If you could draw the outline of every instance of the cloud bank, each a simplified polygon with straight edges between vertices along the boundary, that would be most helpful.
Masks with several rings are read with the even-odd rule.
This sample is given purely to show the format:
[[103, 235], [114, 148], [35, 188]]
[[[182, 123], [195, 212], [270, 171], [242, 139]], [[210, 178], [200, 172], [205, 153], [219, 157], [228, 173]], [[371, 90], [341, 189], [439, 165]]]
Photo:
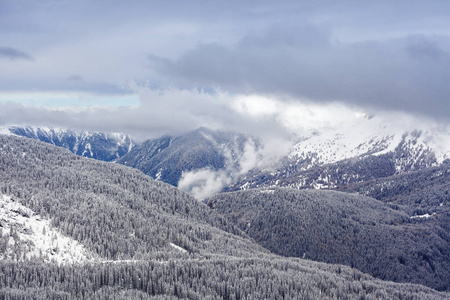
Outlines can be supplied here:
[[405, 111], [450, 121], [449, 86], [446, 81], [450, 74], [450, 31], [450, 4], [442, 1], [379, 1], [368, 3], [354, 0], [346, 1], [248, 1], [173, 1], [169, 2], [135, 0], [127, 1], [27, 1], [25, 6], [22, 1], [5, 0], [0, 3], [0, 39], [4, 44], [0, 49], [0, 94], [8, 92], [53, 92], [64, 91], [110, 95], [129, 94], [128, 82], [137, 82], [154, 90], [187, 89], [220, 90], [230, 94], [270, 96], [281, 99], [288, 97], [294, 100], [316, 103], [340, 102], [366, 109]]
[[337, 101], [361, 107], [412, 112], [447, 119], [450, 114], [449, 96], [450, 90], [447, 80], [450, 76], [450, 39], [442, 36], [415, 35], [394, 39], [346, 43], [333, 40], [332, 34], [319, 26], [306, 25], [298, 27], [275, 26], [262, 33], [248, 35], [229, 48], [215, 43], [201, 44], [185, 53], [177, 59], [167, 59], [159, 57], [149, 57], [153, 67], [179, 85], [219, 86], [231, 91], [272, 95], [278, 97], [291, 97], [295, 99], [310, 99], [317, 103], [325, 103]]

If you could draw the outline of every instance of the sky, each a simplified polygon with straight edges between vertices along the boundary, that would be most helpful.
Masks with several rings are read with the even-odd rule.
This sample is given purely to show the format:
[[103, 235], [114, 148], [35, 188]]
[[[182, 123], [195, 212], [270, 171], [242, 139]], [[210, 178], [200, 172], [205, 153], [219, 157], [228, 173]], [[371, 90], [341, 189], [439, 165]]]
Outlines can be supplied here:
[[317, 126], [332, 126], [361, 115], [391, 112], [405, 113], [446, 123], [450, 121], [450, 31], [450, 1], [344, 1], [215, 1], [193, 0], [189, 1], [45, 0], [0, 0], [0, 125], [14, 124], [69, 128], [83, 130], [124, 132], [142, 140], [168, 134], [180, 134], [203, 126], [249, 132], [256, 135], [269, 132], [275, 135], [288, 135]]

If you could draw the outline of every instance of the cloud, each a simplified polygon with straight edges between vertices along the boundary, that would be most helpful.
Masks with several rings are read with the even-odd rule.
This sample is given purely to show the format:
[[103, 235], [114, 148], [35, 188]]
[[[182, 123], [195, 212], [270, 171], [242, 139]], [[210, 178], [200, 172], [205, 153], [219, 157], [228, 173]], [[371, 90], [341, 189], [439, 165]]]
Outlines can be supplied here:
[[34, 58], [29, 54], [20, 50], [10, 47], [6, 47], [0, 46], [0, 58], [6, 58], [10, 60], [23, 59], [23, 60], [34, 61]]
[[[176, 136], [203, 127], [234, 131], [257, 137], [265, 147], [264, 157], [276, 156], [279, 149], [289, 147], [290, 142], [298, 137], [309, 135], [318, 130], [342, 126], [350, 123], [365, 114], [378, 114], [378, 111], [365, 111], [340, 103], [313, 103], [309, 100], [287, 99], [257, 95], [230, 94], [219, 90], [204, 91], [200, 90], [181, 90], [177, 89], [157, 90], [136, 86], [129, 86], [132, 96], [122, 95], [110, 96], [85, 93], [75, 94], [63, 92], [51, 93], [0, 94], [0, 125], [28, 125], [69, 128], [70, 129], [109, 132], [124, 132], [141, 141], [151, 138], [158, 138], [165, 134]], [[34, 106], [33, 99], [46, 105]], [[271, 143], [275, 149], [268, 151]]]
[[199, 200], [202, 201], [223, 190], [223, 188], [238, 180], [240, 176], [247, 174], [250, 170], [259, 169], [275, 169], [281, 159], [287, 155], [294, 142], [284, 140], [282, 137], [267, 139], [267, 136], [262, 136], [262, 138], [256, 142], [251, 138], [247, 140], [242, 151], [237, 158], [229, 153], [225, 152], [226, 161], [224, 169], [214, 170], [211, 168], [204, 168], [196, 170], [188, 171], [183, 172], [178, 185], [179, 189], [189, 193]]
[[[339, 101], [358, 106], [412, 111], [448, 119], [449, 109], [446, 99], [450, 88], [445, 81], [449, 74], [449, 45], [448, 36], [450, 4], [436, 1], [377, 1], [369, 4], [353, 0], [342, 3], [335, 1], [248, 1], [177, 1], [173, 2], [132, 0], [126, 3], [122, 1], [61, 1], [43, 0], [22, 5], [16, 1], [2, 1], [0, 12], [0, 40], [17, 48], [0, 47], [1, 68], [0, 91], [69, 91], [100, 93], [120, 93], [116, 87], [131, 81], [147, 83], [154, 88], [165, 90], [171, 87], [189, 90], [199, 88], [217, 89], [234, 94], [264, 94], [323, 103]], [[16, 59], [34, 59], [31, 55], [17, 49], [32, 49], [38, 59], [32, 64], [5, 61]], [[83, 80], [66, 80], [78, 78], [73, 74], [81, 74]]]
[[274, 26], [262, 33], [247, 35], [231, 47], [213, 43], [200, 44], [186, 52], [177, 59], [150, 57], [153, 68], [177, 84], [184, 86], [207, 86], [218, 87], [237, 93], [267, 94], [279, 97], [291, 97], [295, 99], [309, 99], [319, 103], [326, 103], [337, 101], [353, 105], [388, 110], [400, 110], [448, 119], [450, 115], [450, 105], [448, 98], [450, 88], [445, 79], [450, 77], [450, 38], [443, 36], [413, 35], [400, 38], [349, 43], [340, 42], [334, 39], [332, 33], [325, 27], [308, 24], [296, 26]]
[[[56, 95], [44, 93], [40, 98], [46, 97], [58, 101], [63, 100], [75, 105], [71, 107], [56, 107], [46, 108], [5, 102], [9, 99], [27, 99], [31, 96], [26, 94], [21, 98], [21, 94], [0, 94], [0, 98], [4, 98], [4, 103], [0, 105], [0, 123], [5, 124], [48, 126], [54, 126], [73, 129], [110, 132], [122, 132], [127, 133], [139, 140], [159, 137], [164, 134], [177, 135], [191, 131], [203, 126], [213, 129], [231, 129], [241, 127], [250, 129], [252, 121], [248, 121], [242, 114], [233, 110], [228, 104], [232, 96], [216, 92], [208, 93], [196, 90], [153, 90], [134, 86], [134, 94], [139, 97], [140, 103], [136, 106], [134, 102], [127, 106], [106, 106], [103, 95], [99, 106], [87, 106], [86, 104], [99, 102], [99, 95], [85, 93], [80, 95], [62, 92]], [[126, 98], [117, 97], [122, 103]], [[111, 102], [115, 99], [112, 95]], [[31, 99], [27, 103], [32, 104]]]
[[231, 156], [231, 153], [223, 153], [226, 158], [225, 169], [214, 170], [210, 168], [204, 168], [191, 171], [183, 172], [178, 184], [178, 188], [189, 193], [199, 200], [203, 200], [221, 191], [226, 186], [237, 180], [238, 177], [259, 166], [262, 166], [262, 153], [256, 146], [254, 141], [250, 139], [245, 143], [243, 152], [241, 154], [237, 159]]
[[179, 189], [188, 193], [192, 195], [197, 199], [201, 201], [221, 191], [223, 187], [231, 183], [232, 181], [231, 177], [224, 171], [215, 171], [211, 169], [207, 168], [188, 172], [183, 172], [182, 177], [179, 182], [178, 187]]

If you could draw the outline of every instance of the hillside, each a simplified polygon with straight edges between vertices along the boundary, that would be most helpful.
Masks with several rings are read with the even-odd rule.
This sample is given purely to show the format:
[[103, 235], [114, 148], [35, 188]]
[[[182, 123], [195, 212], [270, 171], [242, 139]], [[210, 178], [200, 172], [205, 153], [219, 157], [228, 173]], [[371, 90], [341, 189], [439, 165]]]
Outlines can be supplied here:
[[154, 181], [140, 172], [123, 166], [85, 159], [60, 148], [33, 140], [0, 135], [0, 189], [3, 201], [2, 220], [9, 216], [8, 223], [19, 214], [25, 223], [13, 233], [14, 243], [9, 244], [12, 229], [2, 231], [2, 252], [22, 241], [32, 244], [33, 240], [24, 241], [25, 235], [38, 235], [34, 227], [24, 233], [19, 230], [29, 228], [25, 219], [48, 220], [53, 230], [77, 243], [93, 254], [92, 261], [75, 260], [70, 263], [53, 263], [39, 257], [24, 255], [13, 257], [5, 256], [0, 263], [0, 297], [6, 299], [87, 299], [268, 299], [290, 299], [298, 297], [305, 299], [344, 299], [361, 297], [368, 299], [445, 299], [448, 295], [422, 286], [398, 284], [378, 280], [348, 267], [318, 263], [299, 259], [288, 259], [271, 254], [250, 240], [246, 235], [217, 213], [188, 195], [164, 183]]
[[300, 257], [326, 262], [345, 264], [382, 279], [423, 284], [442, 290], [450, 290], [450, 237], [448, 230], [419, 218], [414, 218], [403, 211], [403, 207], [388, 205], [369, 197], [330, 191], [283, 189], [261, 189], [215, 195], [208, 203], [215, 210], [226, 216], [231, 223], [236, 224], [256, 241], [266, 248], [280, 255]]
[[[236, 250], [226, 246], [230, 238], [243, 245], [237, 249], [246, 249], [251, 253], [235, 228], [226, 221], [190, 196], [164, 183], [153, 180], [138, 171], [123, 166], [84, 159], [60, 148], [26, 139], [0, 136], [0, 192], [11, 197], [41, 216], [52, 220], [52, 225], [60, 229], [62, 233], [72, 237], [95, 253], [106, 259], [139, 259], [159, 253], [180, 252], [169, 245], [173, 243], [192, 252], [210, 252], [228, 254]], [[226, 235], [221, 229], [231, 233]]]

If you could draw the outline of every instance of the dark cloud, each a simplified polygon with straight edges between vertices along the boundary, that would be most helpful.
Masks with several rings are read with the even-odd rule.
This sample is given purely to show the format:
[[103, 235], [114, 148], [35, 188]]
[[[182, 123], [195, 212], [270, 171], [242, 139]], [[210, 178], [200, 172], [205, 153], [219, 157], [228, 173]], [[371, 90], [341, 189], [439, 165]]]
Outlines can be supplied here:
[[[449, 118], [450, 110], [447, 98], [450, 88], [446, 81], [450, 74], [449, 50], [450, 2], [442, 1], [401, 0], [359, 1], [306, 0], [256, 1], [187, 1], [101, 0], [97, 1], [3, 0], [0, 4], [0, 40], [6, 47], [0, 47], [1, 72], [0, 77], [0, 94], [16, 93], [66, 91], [106, 95], [129, 94], [130, 90], [122, 87], [131, 82], [143, 83], [153, 89], [217, 89], [236, 94], [270, 94], [278, 97], [307, 98], [313, 102], [322, 103], [337, 101], [358, 106], [419, 112], [435, 117]], [[34, 64], [16, 63], [11, 60], [34, 60], [31, 55], [18, 49], [32, 49], [37, 59]], [[178, 117], [185, 117], [193, 124], [201, 123], [202, 116], [191, 117], [171, 109]], [[202, 104], [203, 115], [216, 115], [216, 106]], [[185, 108], [182, 100], [172, 100], [173, 107]], [[164, 122], [164, 118], [155, 116], [155, 120]], [[145, 67], [151, 62], [151, 70]]]
[[0, 46], [0, 58], [6, 58], [12, 60], [18, 59], [22, 59], [30, 61], [34, 61], [34, 59], [31, 55], [27, 53], [11, 47], [4, 47]]
[[226, 47], [215, 43], [201, 44], [185, 53], [180, 58], [172, 60], [150, 56], [152, 67], [177, 84], [188, 86], [213, 86], [228, 89], [235, 92], [262, 93], [312, 99], [320, 102], [339, 101], [365, 107], [370, 106], [376, 108], [402, 110], [442, 117], [450, 117], [450, 85], [446, 82], [450, 75], [450, 38], [439, 36], [415, 35], [402, 38], [349, 43], [335, 41], [328, 28], [305, 24], [301, 26], [275, 26], [261, 34], [247, 35], [232, 47]]

